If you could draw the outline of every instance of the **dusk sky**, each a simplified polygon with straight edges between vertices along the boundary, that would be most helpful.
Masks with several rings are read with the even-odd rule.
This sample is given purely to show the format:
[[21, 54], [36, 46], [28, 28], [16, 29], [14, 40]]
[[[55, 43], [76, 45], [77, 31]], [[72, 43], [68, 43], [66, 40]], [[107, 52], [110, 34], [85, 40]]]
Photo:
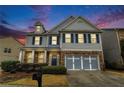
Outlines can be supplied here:
[[[15, 5], [3, 6], [1, 4], [0, 9], [0, 35], [10, 36], [9, 35], [9, 33], [11, 33], [10, 35], [12, 35], [16, 33], [16, 38], [21, 35], [24, 35], [26, 31], [27, 32], [31, 31], [33, 27], [33, 24], [38, 20], [40, 20], [44, 25], [47, 30], [51, 29], [52, 27], [56, 25], [60, 22], [66, 18], [70, 16], [82, 16], [86, 19], [88, 20], [95, 25], [100, 28], [124, 28], [124, 6], [90, 6], [79, 5], [69, 6], [71, 5], [65, 6], [49, 6], [51, 5], [44, 6], [40, 5], [42, 6], [35, 5], [35, 6], [28, 5], [24, 6], [24, 5], [19, 6], [21, 5], [13, 6]], [[2, 31], [5, 29], [7, 29], [6, 31]], [[10, 30], [12, 31], [7, 31]], [[22, 32], [24, 33], [21, 33]]]

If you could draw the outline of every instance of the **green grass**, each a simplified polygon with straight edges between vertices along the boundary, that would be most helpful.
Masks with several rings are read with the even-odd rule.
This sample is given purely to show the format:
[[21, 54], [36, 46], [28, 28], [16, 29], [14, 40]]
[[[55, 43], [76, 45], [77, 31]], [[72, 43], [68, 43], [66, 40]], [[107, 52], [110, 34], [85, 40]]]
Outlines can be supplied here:
[[[51, 86], [55, 87], [53, 86], [59, 86], [57, 87], [62, 86], [68, 86], [68, 82], [66, 76], [67, 75], [52, 75], [46, 74], [48, 75], [44, 75], [43, 78], [43, 84], [44, 88], [46, 86], [50, 86], [53, 87]], [[22, 86], [32, 86], [37, 87], [37, 81], [36, 80], [32, 80], [32, 77], [25, 77], [27, 78], [23, 78], [18, 80], [5, 83], [2, 84], [5, 85], [9, 85]]]

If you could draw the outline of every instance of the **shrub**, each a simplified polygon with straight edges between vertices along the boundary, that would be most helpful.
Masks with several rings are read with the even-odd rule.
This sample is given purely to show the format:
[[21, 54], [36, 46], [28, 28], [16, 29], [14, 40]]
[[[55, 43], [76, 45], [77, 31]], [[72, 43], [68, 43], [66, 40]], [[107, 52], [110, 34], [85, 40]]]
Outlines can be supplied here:
[[67, 73], [67, 69], [63, 66], [46, 66], [44, 67], [43, 68], [43, 74], [66, 74]]
[[47, 66], [47, 64], [45, 63], [38, 64], [36, 63], [21, 63], [16, 65], [17, 69], [17, 71], [24, 72], [25, 72], [38, 71], [36, 70], [43, 66]]
[[15, 69], [16, 69], [16, 64], [20, 62], [18, 61], [5, 61], [1, 62], [1, 67], [4, 71], [8, 71], [7, 72], [12, 70]]

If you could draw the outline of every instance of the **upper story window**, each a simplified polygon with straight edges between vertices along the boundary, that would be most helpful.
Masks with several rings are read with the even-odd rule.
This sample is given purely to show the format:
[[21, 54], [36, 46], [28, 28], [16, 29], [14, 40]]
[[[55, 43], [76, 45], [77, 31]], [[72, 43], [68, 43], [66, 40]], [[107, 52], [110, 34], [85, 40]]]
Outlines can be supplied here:
[[84, 35], [82, 34], [78, 34], [78, 43], [84, 43]]
[[35, 45], [39, 45], [40, 43], [40, 37], [39, 36], [35, 36]]
[[65, 43], [71, 43], [71, 34], [67, 33], [69, 34], [65, 34]]
[[57, 36], [52, 36], [52, 45], [57, 45]]
[[91, 43], [97, 43], [97, 41], [96, 34], [91, 34]]
[[36, 31], [39, 32], [41, 31], [41, 26], [36, 26]]

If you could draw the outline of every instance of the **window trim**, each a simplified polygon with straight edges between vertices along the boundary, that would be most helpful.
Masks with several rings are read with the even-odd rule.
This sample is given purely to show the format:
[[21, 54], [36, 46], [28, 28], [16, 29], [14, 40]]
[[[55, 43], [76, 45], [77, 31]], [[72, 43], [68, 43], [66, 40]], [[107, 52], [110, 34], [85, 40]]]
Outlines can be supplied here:
[[[40, 45], [40, 36], [35, 36], [34, 43], [34, 45]], [[35, 39], [38, 38], [38, 40]], [[37, 43], [36, 44], [36, 42], [37, 42]]]
[[[84, 43], [84, 34], [82, 33], [78, 33], [78, 43]], [[83, 35], [81, 36], [79, 38], [79, 35]], [[80, 42], [81, 39], [82, 42]]]
[[97, 39], [96, 34], [93, 33], [89, 36], [91, 36], [91, 42], [92, 44], [96, 44], [97, 43]]
[[[66, 33], [65, 36], [65, 43], [71, 43], [71, 33]], [[69, 37], [66, 36], [69, 35]], [[67, 41], [68, 40], [70, 41]]]
[[[57, 45], [57, 40], [58, 39], [57, 36], [52, 36], [52, 38], [51, 38], [51, 45]], [[56, 42], [56, 43], [53, 43], [53, 42]], [[56, 40], [54, 40], [56, 38]], [[53, 38], [55, 38], [53, 39]]]
[[39, 32], [41, 31], [41, 26], [36, 26], [36, 31]]

